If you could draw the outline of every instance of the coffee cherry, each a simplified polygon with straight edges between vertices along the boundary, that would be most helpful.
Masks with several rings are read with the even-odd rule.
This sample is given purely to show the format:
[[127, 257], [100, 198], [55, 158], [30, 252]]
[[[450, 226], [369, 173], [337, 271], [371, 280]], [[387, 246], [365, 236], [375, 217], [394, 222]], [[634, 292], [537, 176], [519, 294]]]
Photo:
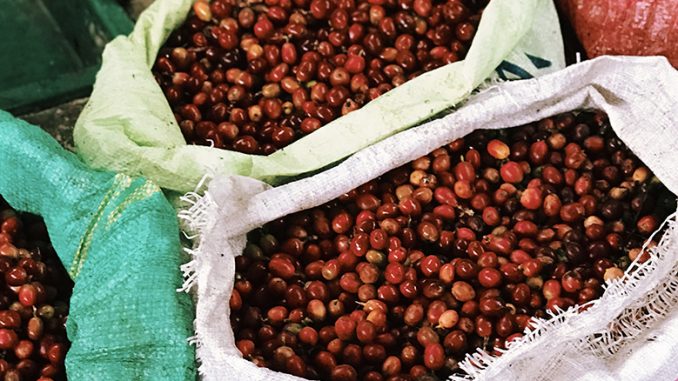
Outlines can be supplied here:
[[384, 272], [384, 276], [385, 280], [392, 284], [398, 284], [404, 281], [405, 273], [405, 269], [403, 265], [397, 262], [390, 262], [386, 267]]
[[487, 267], [480, 270], [478, 274], [478, 280], [480, 284], [484, 287], [489, 288], [493, 288], [497, 287], [501, 284], [502, 280], [502, 274], [496, 269]]
[[655, 217], [651, 215], [647, 215], [640, 218], [637, 223], [637, 227], [638, 231], [642, 234], [650, 234], [657, 229], [657, 221]]
[[342, 340], [347, 341], [351, 339], [354, 335], [356, 327], [356, 322], [353, 320], [345, 316], [341, 316], [335, 323], [334, 327], [338, 338]]
[[496, 159], [501, 160], [508, 158], [510, 151], [508, 145], [501, 141], [496, 139], [494, 139], [487, 143], [487, 151], [490, 155]]
[[358, 376], [356, 370], [352, 366], [343, 364], [335, 367], [331, 370], [331, 381], [358, 381]]
[[438, 325], [443, 328], [448, 329], [453, 328], [457, 323], [459, 319], [459, 316], [456, 310], [447, 310], [441, 314], [438, 320]]
[[504, 181], [510, 183], [521, 183], [524, 177], [524, 174], [522, 169], [518, 163], [511, 161], [509, 161], [501, 166], [500, 173], [501, 176]]
[[444, 350], [441, 344], [437, 343], [433, 343], [426, 346], [424, 352], [424, 365], [428, 368], [432, 370], [437, 370], [443, 367], [445, 359], [445, 355]]
[[475, 291], [471, 285], [463, 281], [458, 281], [453, 284], [452, 289], [452, 294], [457, 301], [463, 302], [471, 300], [475, 297]]
[[618, 279], [622, 277], [624, 273], [622, 270], [617, 267], [611, 267], [607, 269], [606, 269], [603, 277], [605, 281], [609, 281], [614, 279]]
[[12, 330], [3, 328], [4, 329], [0, 329], [0, 349], [6, 350], [11, 349], [15, 347], [18, 341], [18, 337], [16, 333]]
[[199, 2], [195, 2], [193, 6], [193, 10], [196, 16], [201, 20], [206, 22], [211, 20], [212, 18], [212, 12], [211, 12], [209, 4], [207, 2], [197, 1]]

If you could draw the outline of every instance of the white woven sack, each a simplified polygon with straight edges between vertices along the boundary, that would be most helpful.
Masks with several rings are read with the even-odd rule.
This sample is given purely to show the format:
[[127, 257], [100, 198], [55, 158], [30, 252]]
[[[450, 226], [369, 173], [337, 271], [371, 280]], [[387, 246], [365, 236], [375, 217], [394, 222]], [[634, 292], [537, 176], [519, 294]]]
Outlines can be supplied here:
[[[396, 135], [357, 153], [335, 167], [311, 177], [275, 188], [246, 177], [213, 178], [205, 195], [190, 194], [184, 198], [193, 205], [181, 214], [187, 231], [195, 239], [194, 260], [183, 268], [186, 275], [186, 289], [192, 289], [197, 297], [196, 338], [200, 374], [204, 380], [301, 380], [292, 376], [257, 367], [241, 357], [234, 344], [234, 336], [230, 326], [228, 302], [233, 285], [235, 256], [240, 255], [246, 243], [246, 233], [274, 219], [327, 202], [391, 169], [402, 165], [477, 129], [497, 129], [518, 126], [560, 113], [585, 108], [602, 109], [608, 114], [612, 127], [621, 138], [673, 193], [678, 194], [678, 95], [678, 73], [662, 58], [601, 57], [540, 78], [497, 85], [481, 93], [452, 114]], [[585, 312], [578, 314], [571, 309], [540, 325], [498, 358], [478, 352], [461, 364], [472, 380], [675, 380], [678, 375], [678, 314], [670, 312], [678, 302], [678, 229], [674, 214], [667, 221], [669, 228], [649, 260], [641, 265], [634, 264], [621, 281], [608, 285], [604, 295]]]

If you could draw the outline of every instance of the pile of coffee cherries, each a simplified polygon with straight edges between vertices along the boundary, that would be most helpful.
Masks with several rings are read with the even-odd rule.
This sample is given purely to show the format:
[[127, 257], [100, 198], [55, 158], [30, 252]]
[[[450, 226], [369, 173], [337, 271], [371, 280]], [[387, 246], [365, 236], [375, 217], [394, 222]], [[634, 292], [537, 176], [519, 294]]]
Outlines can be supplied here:
[[41, 381], [65, 380], [64, 358], [70, 345], [66, 335], [65, 324], [68, 313], [68, 302], [73, 288], [73, 284], [49, 242], [45, 225], [37, 216], [17, 213], [6, 204], [4, 200], [0, 199], [0, 278], [3, 284], [0, 293], [0, 375], [4, 381], [36, 380]]
[[316, 130], [327, 123], [360, 107], [395, 87], [423, 73], [463, 58], [471, 43], [487, 0], [264, 0], [243, 2], [234, 0], [198, 0], [185, 23], [173, 33], [157, 56], [153, 72], [173, 111], [187, 142], [253, 154], [267, 155]]
[[459, 371], [458, 362], [478, 347], [495, 353], [520, 336], [533, 317], [548, 318], [547, 311], [556, 311], [599, 298], [606, 280], [621, 277], [632, 260], [646, 261], [650, 254], [640, 248], [667, 215], [675, 198], [614, 134], [605, 115], [597, 111], [563, 114], [521, 127], [493, 131], [479, 130], [361, 186], [324, 205], [276, 220], [251, 233], [244, 254], [236, 259], [236, 278], [230, 303], [232, 325], [242, 356], [261, 366], [307, 378], [337, 381], [442, 379]]

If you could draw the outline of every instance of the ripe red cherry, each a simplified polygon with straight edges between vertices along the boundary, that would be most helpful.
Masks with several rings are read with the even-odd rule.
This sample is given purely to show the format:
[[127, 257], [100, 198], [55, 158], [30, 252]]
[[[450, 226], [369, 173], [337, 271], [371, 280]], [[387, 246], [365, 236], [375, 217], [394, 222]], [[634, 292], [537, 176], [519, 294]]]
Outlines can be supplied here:
[[429, 255], [422, 259], [420, 263], [420, 269], [422, 274], [426, 277], [430, 277], [437, 276], [438, 271], [439, 271], [441, 266], [441, 262], [438, 257], [433, 255]]
[[490, 317], [495, 317], [499, 315], [503, 311], [505, 306], [503, 302], [499, 299], [490, 297], [486, 297], [481, 299], [479, 303], [479, 311], [484, 315]]
[[400, 373], [402, 367], [401, 362], [399, 357], [392, 356], [387, 357], [382, 366], [382, 373], [387, 376], [394, 376]]
[[485, 267], [481, 269], [478, 274], [478, 280], [480, 284], [484, 287], [489, 288], [494, 288], [499, 286], [502, 281], [502, 277], [501, 272], [494, 268]]
[[503, 180], [509, 183], [521, 183], [524, 177], [524, 173], [520, 165], [513, 161], [508, 161], [501, 166], [500, 170], [500, 174]]
[[438, 325], [443, 328], [450, 329], [454, 327], [457, 323], [459, 319], [458, 311], [453, 310], [447, 310], [441, 314], [438, 320]]
[[17, 312], [13, 310], [8, 310], [4, 311], [0, 311], [0, 328], [19, 328], [22, 322], [21, 315]]
[[656, 230], [658, 225], [656, 218], [652, 215], [647, 215], [640, 218], [637, 223], [637, 227], [638, 231], [642, 234], [650, 234]]
[[347, 232], [352, 226], [352, 219], [348, 213], [339, 213], [332, 221], [332, 228], [336, 234], [343, 234]]
[[253, 29], [254, 33], [259, 39], [264, 40], [268, 38], [272, 34], [273, 30], [273, 25], [268, 18], [263, 17], [258, 20], [255, 24]]
[[452, 294], [457, 301], [464, 302], [471, 300], [475, 297], [476, 293], [472, 286], [468, 283], [463, 281], [458, 281], [453, 284], [452, 289]]
[[345, 63], [344, 66], [349, 73], [354, 74], [362, 73], [365, 68], [365, 60], [362, 56], [351, 54], [349, 54]]
[[549, 194], [544, 198], [543, 205], [543, 210], [545, 215], [549, 217], [554, 217], [560, 215], [561, 206], [561, 202], [558, 196], [553, 194]]
[[351, 365], [343, 364], [335, 367], [331, 369], [331, 381], [357, 381], [358, 375], [355, 369]]
[[463, 180], [461, 180], [454, 183], [454, 191], [456, 196], [464, 200], [469, 199], [474, 195], [473, 189], [470, 182]]
[[29, 358], [33, 354], [34, 350], [34, 345], [32, 341], [28, 340], [20, 340], [17, 344], [14, 350], [16, 357], [22, 360]]
[[560, 281], [553, 279], [545, 281], [542, 289], [544, 297], [547, 301], [560, 296], [561, 290]]
[[358, 340], [362, 343], [371, 343], [376, 338], [377, 329], [373, 323], [367, 320], [362, 320], [357, 323], [356, 330], [356, 336]]
[[455, 275], [455, 266], [451, 263], [447, 263], [443, 265], [442, 265], [439, 270], [439, 278], [442, 283], [446, 285], [450, 285], [454, 281]]
[[523, 274], [527, 277], [534, 277], [538, 275], [541, 271], [543, 267], [542, 262], [538, 259], [530, 259], [520, 265], [523, 269]]
[[520, 200], [522, 206], [528, 209], [535, 210], [541, 207], [542, 203], [542, 191], [538, 188], [528, 188], [523, 191]]
[[314, 321], [321, 322], [325, 320], [327, 312], [327, 310], [323, 302], [317, 299], [312, 299], [308, 304], [306, 309], [308, 317]]
[[357, 324], [354, 320], [347, 316], [342, 316], [338, 318], [334, 325], [335, 331], [338, 338], [344, 341], [348, 341], [352, 339], [355, 333], [356, 328]]
[[403, 320], [405, 324], [411, 326], [415, 326], [419, 324], [423, 320], [425, 311], [423, 305], [416, 303], [418, 304], [411, 304], [406, 308], [403, 316]]
[[315, 346], [318, 341], [318, 333], [313, 327], [307, 326], [301, 329], [298, 334], [299, 340], [303, 343], [311, 346]]
[[541, 165], [545, 162], [548, 151], [548, 144], [544, 141], [538, 141], [533, 143], [530, 147], [529, 154], [530, 159], [533, 164]]
[[26, 271], [23, 267], [15, 267], [5, 273], [5, 280], [8, 285], [13, 286], [19, 286], [23, 284], [27, 281], [28, 275]]
[[465, 181], [470, 182], [475, 180], [475, 170], [473, 166], [470, 162], [464, 161], [458, 163], [455, 167], [454, 172], [455, 178], [459, 181]]
[[565, 273], [561, 279], [561, 284], [563, 290], [569, 293], [575, 293], [579, 291], [583, 286], [581, 278], [573, 272], [569, 272]]
[[439, 323], [440, 317], [448, 308], [445, 302], [441, 300], [432, 300], [428, 306], [426, 313], [426, 317], [430, 324], [435, 324]]
[[268, 266], [271, 273], [283, 279], [289, 279], [294, 275], [296, 271], [294, 263], [288, 258], [282, 258], [280, 257], [271, 259]]
[[445, 354], [444, 349], [442, 345], [438, 343], [433, 343], [425, 347], [424, 354], [424, 365], [428, 368], [432, 370], [436, 370], [440, 369], [444, 366], [445, 358]]
[[386, 267], [384, 272], [384, 276], [385, 280], [392, 284], [399, 284], [404, 281], [405, 277], [405, 267], [401, 263], [395, 262], [390, 262]]
[[487, 143], [487, 152], [494, 158], [499, 160], [503, 160], [509, 157], [510, 153], [510, 149], [508, 145], [500, 140], [494, 139]]
[[18, 341], [18, 336], [13, 330], [9, 329], [2, 328], [0, 331], [0, 349], [4, 350], [8, 350], [14, 348]]
[[38, 297], [38, 292], [35, 286], [31, 284], [24, 284], [19, 290], [18, 295], [18, 299], [21, 304], [27, 307], [31, 307], [35, 305], [37, 301]]

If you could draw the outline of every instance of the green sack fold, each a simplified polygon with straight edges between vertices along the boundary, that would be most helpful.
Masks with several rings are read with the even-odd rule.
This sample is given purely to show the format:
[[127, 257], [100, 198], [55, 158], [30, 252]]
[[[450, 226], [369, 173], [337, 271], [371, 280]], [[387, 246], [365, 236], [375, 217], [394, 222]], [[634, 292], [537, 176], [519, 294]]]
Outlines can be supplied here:
[[130, 36], [120, 37], [109, 43], [104, 52], [102, 66], [89, 101], [76, 123], [74, 138], [78, 154], [93, 168], [111, 169], [133, 175], [142, 175], [151, 179], [164, 188], [181, 192], [192, 191], [205, 174], [244, 175], [276, 185], [296, 176], [323, 168], [344, 158], [359, 150], [398, 132], [418, 124], [460, 103], [486, 80], [530, 77], [564, 68], [562, 40], [556, 11], [551, 0], [492, 0], [483, 13], [477, 33], [465, 59], [424, 74], [388, 92], [360, 109], [335, 120], [315, 132], [268, 156], [250, 155], [203, 146], [187, 145], [161, 89], [155, 81], [151, 71], [157, 52], [171, 32], [183, 22], [191, 7], [193, 0], [157, 0], [142, 14]]
[[53, 245], [75, 285], [70, 302], [67, 332], [72, 345], [65, 358], [68, 380], [191, 380], [196, 378], [194, 348], [186, 341], [192, 334], [193, 306], [189, 295], [176, 292], [183, 282], [179, 267], [182, 263], [178, 224], [174, 210], [157, 186], [142, 178], [132, 178], [125, 175], [91, 170], [40, 129], [0, 111], [0, 193], [14, 209], [41, 215], [45, 221]]

